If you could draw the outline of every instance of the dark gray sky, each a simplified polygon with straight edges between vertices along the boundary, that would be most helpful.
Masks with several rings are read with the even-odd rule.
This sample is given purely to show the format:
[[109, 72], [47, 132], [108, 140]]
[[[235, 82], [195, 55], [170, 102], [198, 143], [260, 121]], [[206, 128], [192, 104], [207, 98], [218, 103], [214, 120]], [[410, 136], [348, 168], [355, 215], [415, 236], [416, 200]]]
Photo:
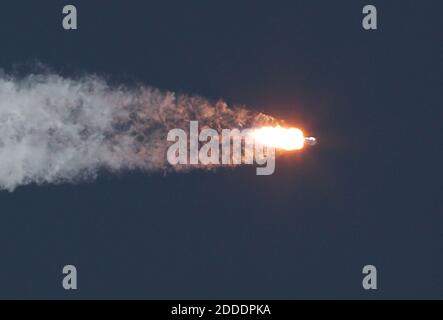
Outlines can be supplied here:
[[[253, 167], [207, 173], [172, 174], [167, 176], [136, 173], [102, 176], [96, 181], [75, 185], [21, 187], [13, 193], [0, 192], [0, 298], [376, 298], [443, 298], [441, 145], [442, 39], [442, 1], [371, 1], [379, 10], [379, 31], [365, 32], [361, 26], [363, 1], [293, 1], [286, 3], [247, 1], [224, 2], [204, 1], [3, 1], [0, 5], [0, 68], [10, 73], [39, 61], [68, 76], [94, 72], [116, 83], [139, 83], [190, 94], [198, 94], [214, 100], [221, 98], [301, 125], [320, 140], [318, 147], [278, 159], [275, 175], [257, 178]], [[70, 33], [61, 29], [63, 3], [76, 4], [79, 16], [79, 30]], [[63, 265], [76, 264], [79, 274], [79, 291], [66, 293], [61, 286]], [[361, 286], [363, 265], [374, 264], [379, 271], [379, 291], [365, 292]]]

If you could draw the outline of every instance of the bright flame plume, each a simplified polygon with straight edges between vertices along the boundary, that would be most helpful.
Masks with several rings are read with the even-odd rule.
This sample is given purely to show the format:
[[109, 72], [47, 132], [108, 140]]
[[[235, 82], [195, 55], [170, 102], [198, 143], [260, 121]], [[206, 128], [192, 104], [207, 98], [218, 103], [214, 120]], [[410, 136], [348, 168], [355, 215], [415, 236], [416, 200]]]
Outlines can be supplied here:
[[303, 148], [305, 143], [305, 139], [304, 134], [300, 129], [296, 128], [285, 128], [279, 126], [275, 127], [261, 127], [254, 130], [254, 137], [256, 142], [264, 145], [269, 147], [273, 147], [277, 149], [282, 149], [288, 151], [295, 150], [299, 150]]

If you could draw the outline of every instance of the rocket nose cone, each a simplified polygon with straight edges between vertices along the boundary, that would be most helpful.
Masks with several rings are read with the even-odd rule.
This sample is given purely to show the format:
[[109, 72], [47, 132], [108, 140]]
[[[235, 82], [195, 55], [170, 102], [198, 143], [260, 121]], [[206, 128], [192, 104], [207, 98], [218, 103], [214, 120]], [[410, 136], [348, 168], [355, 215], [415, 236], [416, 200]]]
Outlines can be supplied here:
[[306, 137], [305, 139], [305, 143], [308, 145], [313, 146], [317, 144], [317, 139], [313, 137]]

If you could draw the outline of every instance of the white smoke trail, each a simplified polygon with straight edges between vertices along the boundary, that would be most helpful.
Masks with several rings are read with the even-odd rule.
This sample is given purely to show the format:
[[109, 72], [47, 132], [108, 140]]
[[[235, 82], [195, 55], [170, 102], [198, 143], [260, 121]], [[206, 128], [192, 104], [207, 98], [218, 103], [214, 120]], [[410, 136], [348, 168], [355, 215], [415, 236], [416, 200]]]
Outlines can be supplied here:
[[168, 130], [175, 128], [188, 128], [190, 120], [198, 120], [202, 127], [210, 127], [215, 129], [230, 128], [239, 128], [273, 123], [273, 119], [262, 114], [251, 112], [243, 108], [229, 109], [223, 101], [213, 104], [202, 98], [175, 94], [171, 92], [163, 92], [147, 87], [130, 88], [109, 86], [104, 80], [94, 76], [89, 76], [78, 79], [64, 78], [55, 74], [38, 74], [20, 78], [0, 74], [0, 190], [12, 191], [19, 185], [72, 182], [94, 178], [101, 168], [113, 172], [123, 170], [141, 170], [147, 172], [159, 170], [177, 170], [169, 165], [166, 158], [168, 145], [166, 138]]

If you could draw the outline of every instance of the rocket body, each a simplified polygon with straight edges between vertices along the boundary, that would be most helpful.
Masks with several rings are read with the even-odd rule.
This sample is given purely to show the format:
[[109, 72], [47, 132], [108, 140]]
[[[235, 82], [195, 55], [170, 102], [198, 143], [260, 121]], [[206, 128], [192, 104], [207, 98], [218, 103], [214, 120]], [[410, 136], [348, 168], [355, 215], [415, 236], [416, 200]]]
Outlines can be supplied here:
[[315, 146], [317, 143], [317, 139], [314, 137], [305, 137], [305, 144], [311, 146]]

